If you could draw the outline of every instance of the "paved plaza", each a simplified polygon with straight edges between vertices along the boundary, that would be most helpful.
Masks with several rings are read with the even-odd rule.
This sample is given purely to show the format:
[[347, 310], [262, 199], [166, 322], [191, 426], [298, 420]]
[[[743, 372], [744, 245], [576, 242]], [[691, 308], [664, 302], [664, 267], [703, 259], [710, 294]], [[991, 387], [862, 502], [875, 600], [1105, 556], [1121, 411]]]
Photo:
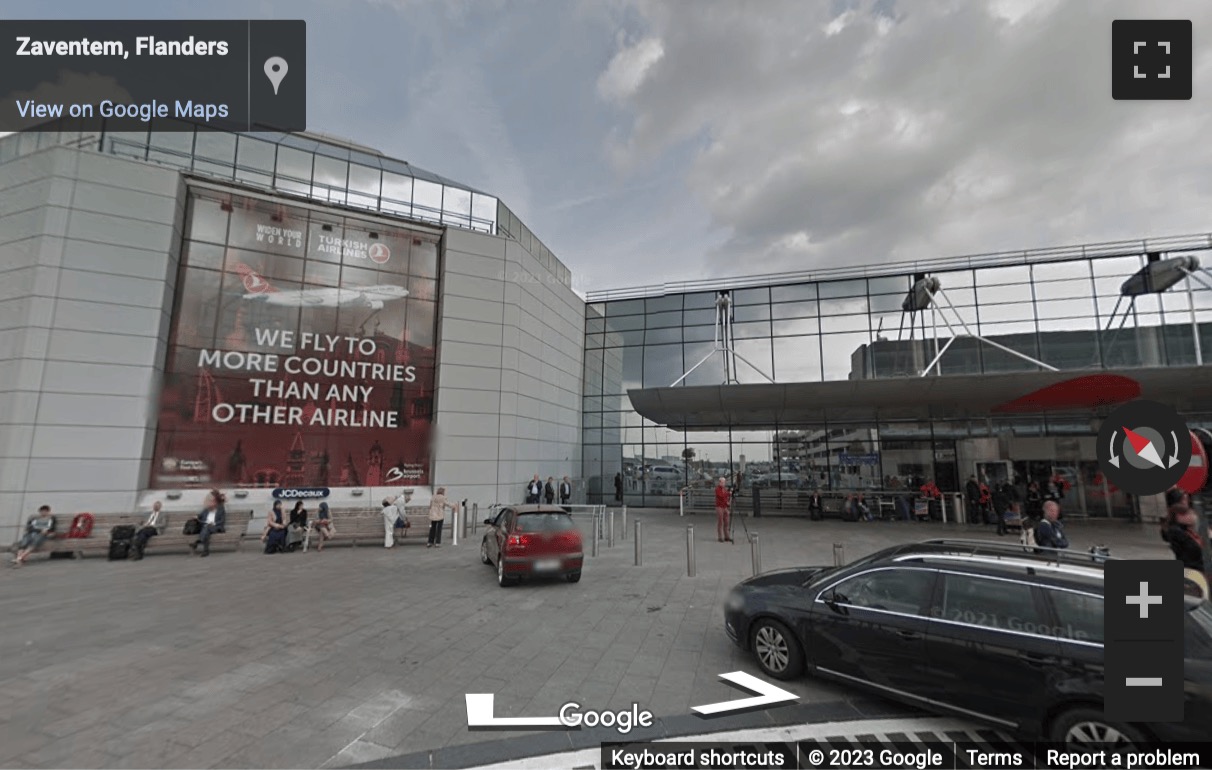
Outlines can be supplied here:
[[[632, 732], [629, 739], [811, 721], [840, 721], [911, 714], [903, 707], [809, 679], [789, 684], [799, 704], [707, 722], [691, 715], [691, 706], [744, 697], [717, 677], [735, 669], [757, 674], [756, 666], [728, 641], [722, 629], [722, 603], [729, 588], [751, 573], [751, 552], [738, 525], [736, 545], [717, 543], [711, 518], [649, 510], [630, 512], [628, 536], [636, 518], [643, 522], [643, 566], [634, 566], [631, 539], [602, 544], [597, 558], [589, 557], [580, 584], [544, 583], [501, 589], [478, 557], [479, 536], [432, 551], [415, 542], [393, 549], [366, 547], [266, 556], [252, 548], [203, 558], [149, 553], [143, 562], [33, 560], [26, 568], [0, 570], [0, 607], [5, 619], [0, 651], [0, 767], [341, 767], [368, 763], [383, 767], [468, 767], [531, 754], [583, 748], [606, 734], [474, 732], [467, 729], [464, 693], [495, 693], [497, 716], [550, 716], [571, 699], [593, 709], [623, 709], [635, 702], [662, 718], [652, 733]], [[833, 544], [843, 544], [848, 561], [894, 543], [943, 536], [992, 538], [990, 530], [936, 524], [819, 522], [767, 517], [746, 522], [759, 535], [763, 570], [833, 561]], [[1152, 526], [1073, 522], [1068, 530], [1075, 550], [1106, 543], [1116, 556], [1168, 558], [1169, 554]], [[697, 575], [687, 577], [686, 525], [695, 524]]]

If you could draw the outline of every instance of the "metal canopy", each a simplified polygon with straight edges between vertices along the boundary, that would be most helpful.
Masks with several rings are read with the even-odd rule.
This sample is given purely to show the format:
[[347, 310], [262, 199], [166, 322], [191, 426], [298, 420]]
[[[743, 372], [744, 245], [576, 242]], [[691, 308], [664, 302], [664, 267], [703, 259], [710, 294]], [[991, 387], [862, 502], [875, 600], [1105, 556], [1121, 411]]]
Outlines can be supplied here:
[[745, 384], [643, 388], [628, 391], [632, 406], [643, 417], [675, 430], [764, 429], [821, 426], [826, 424], [969, 419], [1042, 413], [1093, 416], [1094, 412], [1137, 397], [1164, 402], [1185, 413], [1212, 406], [1212, 366], [1174, 366], [1118, 370], [1114, 373], [1095, 371], [1036, 372], [854, 380], [813, 383]]

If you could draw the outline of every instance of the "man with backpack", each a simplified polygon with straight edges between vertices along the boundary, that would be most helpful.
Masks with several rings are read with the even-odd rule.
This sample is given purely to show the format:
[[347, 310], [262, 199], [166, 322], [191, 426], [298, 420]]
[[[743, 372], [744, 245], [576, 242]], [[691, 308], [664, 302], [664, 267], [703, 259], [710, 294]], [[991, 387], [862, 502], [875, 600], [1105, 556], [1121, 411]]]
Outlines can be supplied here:
[[1037, 525], [1035, 529], [1035, 544], [1039, 553], [1040, 549], [1066, 549], [1070, 546], [1064, 531], [1063, 524], [1059, 521], [1060, 513], [1060, 507], [1058, 503], [1050, 500], [1044, 503], [1043, 510], [1044, 517]]

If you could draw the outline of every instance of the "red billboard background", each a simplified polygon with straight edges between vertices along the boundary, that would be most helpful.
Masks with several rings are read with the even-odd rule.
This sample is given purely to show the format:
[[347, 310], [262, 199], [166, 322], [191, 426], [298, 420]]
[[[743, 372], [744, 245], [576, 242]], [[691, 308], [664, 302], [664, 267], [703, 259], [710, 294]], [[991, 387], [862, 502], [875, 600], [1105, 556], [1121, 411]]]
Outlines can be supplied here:
[[437, 237], [429, 232], [232, 194], [192, 190], [151, 471], [150, 488], [429, 485], [436, 334]]

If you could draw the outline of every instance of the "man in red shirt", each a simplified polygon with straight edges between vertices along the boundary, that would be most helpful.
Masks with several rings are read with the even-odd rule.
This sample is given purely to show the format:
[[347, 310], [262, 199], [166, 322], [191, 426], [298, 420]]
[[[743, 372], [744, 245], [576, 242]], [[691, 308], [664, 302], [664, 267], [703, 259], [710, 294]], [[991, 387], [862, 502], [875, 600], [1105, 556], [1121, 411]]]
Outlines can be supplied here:
[[731, 494], [726, 485], [725, 478], [721, 477], [718, 481], [715, 490], [715, 502], [717, 517], [717, 534], [719, 542], [732, 542], [730, 531], [730, 510]]

